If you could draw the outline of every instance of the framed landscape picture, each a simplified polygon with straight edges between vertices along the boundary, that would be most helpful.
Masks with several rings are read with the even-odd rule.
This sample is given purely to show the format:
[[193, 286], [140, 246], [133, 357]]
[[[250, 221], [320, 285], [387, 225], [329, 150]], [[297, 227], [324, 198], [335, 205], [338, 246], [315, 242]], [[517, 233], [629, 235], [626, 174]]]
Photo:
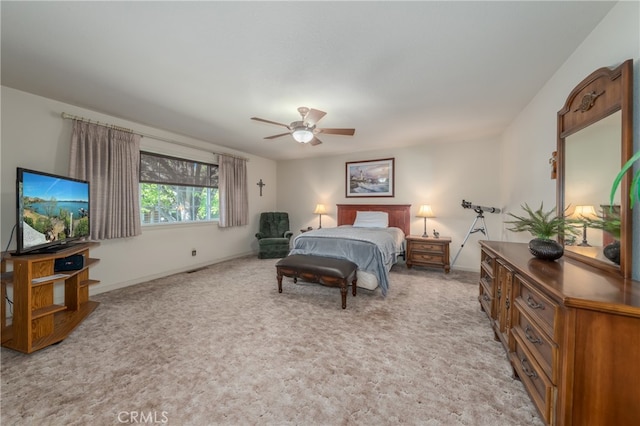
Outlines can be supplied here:
[[394, 158], [393, 158], [366, 161], [346, 162], [346, 197], [394, 197]]

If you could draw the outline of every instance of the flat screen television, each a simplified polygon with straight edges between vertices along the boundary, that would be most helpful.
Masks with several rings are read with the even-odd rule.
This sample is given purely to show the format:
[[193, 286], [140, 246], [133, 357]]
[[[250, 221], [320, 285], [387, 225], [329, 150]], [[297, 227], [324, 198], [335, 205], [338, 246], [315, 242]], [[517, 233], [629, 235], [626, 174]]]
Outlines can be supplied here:
[[66, 244], [88, 238], [90, 234], [89, 214], [90, 210], [89, 182], [63, 176], [25, 169], [18, 167], [17, 172], [16, 190], [17, 222], [16, 230], [17, 237], [16, 254], [52, 252], [65, 248]]

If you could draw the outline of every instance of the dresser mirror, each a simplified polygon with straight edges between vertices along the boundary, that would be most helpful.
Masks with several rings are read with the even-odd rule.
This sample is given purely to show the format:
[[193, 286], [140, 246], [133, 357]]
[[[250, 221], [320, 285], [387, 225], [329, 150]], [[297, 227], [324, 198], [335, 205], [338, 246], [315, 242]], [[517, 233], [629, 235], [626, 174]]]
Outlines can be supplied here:
[[[610, 190], [615, 177], [623, 164], [632, 156], [632, 59], [615, 68], [600, 68], [584, 79], [570, 94], [563, 108], [558, 112], [557, 181], [557, 206], [566, 216], [580, 220], [591, 217], [591, 222], [586, 221], [576, 226], [579, 236], [560, 236], [560, 242], [564, 244], [566, 256], [626, 278], [631, 276], [632, 263], [631, 250], [632, 222], [628, 196], [630, 180], [629, 173], [623, 180], [611, 205]], [[602, 225], [607, 225], [604, 231]]]

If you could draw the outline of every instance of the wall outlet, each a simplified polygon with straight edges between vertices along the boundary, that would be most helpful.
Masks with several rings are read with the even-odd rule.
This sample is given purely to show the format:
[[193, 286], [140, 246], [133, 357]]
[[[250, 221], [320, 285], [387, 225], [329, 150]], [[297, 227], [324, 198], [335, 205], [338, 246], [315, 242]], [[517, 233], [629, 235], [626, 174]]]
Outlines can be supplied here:
[[197, 252], [196, 249], [192, 249], [191, 254], [192, 256], [196, 256]]

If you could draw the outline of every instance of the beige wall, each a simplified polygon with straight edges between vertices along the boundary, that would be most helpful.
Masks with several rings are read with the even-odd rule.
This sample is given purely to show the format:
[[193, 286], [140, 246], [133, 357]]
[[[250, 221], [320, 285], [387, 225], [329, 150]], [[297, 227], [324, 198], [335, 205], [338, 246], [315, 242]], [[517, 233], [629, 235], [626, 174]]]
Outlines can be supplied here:
[[[549, 179], [549, 167], [548, 160], [557, 145], [556, 134], [557, 112], [563, 107], [567, 97], [573, 88], [589, 74], [599, 68], [617, 66], [631, 57], [634, 61], [634, 121], [633, 130], [635, 151], [640, 150], [640, 36], [640, 2], [619, 2], [539, 92], [530, 103], [518, 116], [504, 133], [501, 148], [503, 155], [502, 169], [503, 181], [501, 198], [509, 210], [518, 211], [521, 204], [525, 202], [532, 204], [544, 202], [545, 206], [555, 206], [555, 180]], [[640, 279], [640, 230], [640, 209], [637, 205], [633, 210], [634, 222], [634, 258], [633, 267], [635, 279]], [[530, 238], [526, 235], [504, 232], [504, 239], [515, 241], [526, 241]]]
[[[207, 143], [48, 99], [9, 88], [1, 87], [2, 112], [1, 185], [0, 231], [3, 250], [8, 242], [12, 227], [15, 223], [15, 188], [16, 170], [17, 166], [63, 175], [68, 175], [68, 160], [72, 121], [60, 118], [63, 112], [133, 129], [137, 131], [191, 145], [195, 148], [190, 149], [177, 145], [170, 146], [148, 138], [142, 138], [142, 147], [164, 147], [173, 155], [183, 155], [187, 158], [204, 159], [214, 151], [240, 155], [249, 158], [248, 169], [250, 220], [249, 226], [221, 230], [216, 223], [190, 225], [171, 225], [152, 227], [143, 227], [143, 235], [133, 238], [101, 241], [101, 246], [91, 253], [102, 261], [93, 268], [91, 274], [102, 282], [90, 288], [93, 294], [188, 270], [257, 251], [257, 244], [254, 236], [260, 211], [276, 209], [276, 165], [274, 161], [240, 153]], [[255, 183], [260, 179], [268, 183], [261, 198]], [[191, 251], [194, 247], [198, 253], [196, 257], [191, 257]], [[14, 240], [10, 248], [16, 248]]]
[[[298, 234], [300, 229], [309, 226], [317, 228], [319, 219], [312, 213], [317, 202], [325, 204], [329, 212], [323, 219], [323, 227], [336, 226], [336, 204], [346, 203], [365, 204], [377, 203], [386, 204], [411, 204], [412, 217], [411, 234], [423, 235], [424, 219], [415, 217], [420, 204], [431, 204], [437, 217], [427, 221], [428, 233], [432, 236], [434, 227], [443, 236], [451, 236], [452, 259], [460, 248], [466, 234], [476, 217], [472, 210], [461, 208], [462, 199], [486, 206], [500, 207], [499, 171], [500, 157], [498, 138], [494, 139], [420, 145], [406, 148], [390, 148], [386, 150], [303, 160], [278, 161], [278, 208], [290, 212], [293, 230]], [[372, 160], [395, 157], [395, 196], [391, 198], [345, 198], [345, 162]], [[470, 236], [454, 266], [459, 269], [478, 270], [479, 252], [477, 244], [481, 234], [477, 233]], [[484, 218], [491, 238], [497, 239], [502, 215], [486, 213]]]

